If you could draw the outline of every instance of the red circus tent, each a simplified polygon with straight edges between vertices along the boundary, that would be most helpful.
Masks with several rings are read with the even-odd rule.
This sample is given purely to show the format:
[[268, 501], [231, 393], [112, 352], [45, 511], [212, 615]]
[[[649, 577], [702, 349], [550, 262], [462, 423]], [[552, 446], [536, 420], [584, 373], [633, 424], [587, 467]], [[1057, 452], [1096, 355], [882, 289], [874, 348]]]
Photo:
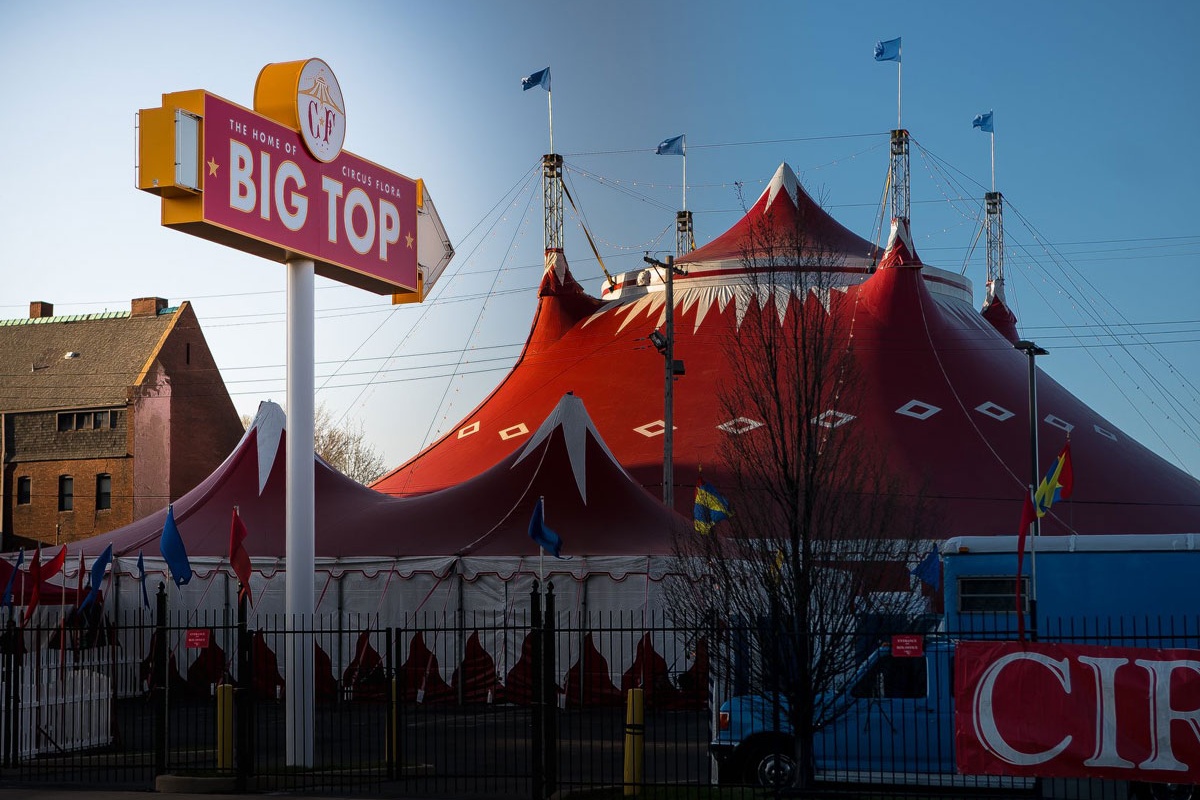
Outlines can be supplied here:
[[[860, 412], [846, 424], [867, 426], [874, 440], [881, 442], [896, 473], [910, 476], [937, 505], [945, 527], [930, 536], [1014, 534], [1030, 474], [1027, 356], [1014, 348], [1015, 319], [994, 286], [983, 314], [973, 304], [971, 284], [963, 276], [923, 264], [912, 246], [907, 220], [898, 220], [885, 254], [877, 260], [871, 244], [843, 228], [812, 201], [785, 163], [743, 219], [719, 237], [675, 262], [687, 272], [674, 280], [675, 357], [687, 365], [674, 387], [674, 455], [677, 510], [686, 515], [699, 469], [719, 489], [726, 477], [717, 457], [722, 436], [751, 431], [759, 422], [722, 415], [716, 389], [729, 368], [727, 343], [747, 313], [756, 313], [745, 292], [748, 231], [765, 226], [784, 232], [798, 222], [839, 255], [839, 287], [823, 298], [777, 295], [759, 302], [791, 313], [801, 302], [823, 301], [831, 314], [853, 315], [854, 338], [868, 389]], [[551, 251], [539, 292], [539, 303], [526, 346], [511, 372], [477, 407], [428, 448], [378, 481], [373, 488], [395, 496], [418, 496], [461, 483], [496, 461], [522, 435], [522, 427], [546, 414], [565, 390], [581, 397], [617, 460], [647, 489], [660, 495], [663, 457], [662, 358], [645, 339], [665, 321], [663, 279], [654, 269], [621, 274], [597, 299], [587, 296], [572, 276], [561, 252]], [[1074, 493], [1069, 502], [1056, 504], [1042, 521], [1044, 534], [1176, 533], [1200, 530], [1200, 482], [1142, 446], [1038, 368], [1039, 464], [1048, 466], [1070, 436], [1075, 473]]]

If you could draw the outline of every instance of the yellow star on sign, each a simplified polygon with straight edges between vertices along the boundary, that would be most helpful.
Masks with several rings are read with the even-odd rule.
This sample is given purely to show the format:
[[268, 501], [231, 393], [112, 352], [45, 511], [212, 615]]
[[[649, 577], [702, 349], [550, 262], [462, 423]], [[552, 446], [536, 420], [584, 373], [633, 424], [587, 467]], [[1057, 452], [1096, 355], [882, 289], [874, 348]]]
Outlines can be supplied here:
[[412, 249], [414, 241], [414, 238], [410, 232], [406, 236], [406, 244], [408, 249]]
[[215, 158], [210, 158], [210, 161], [208, 162], [209, 174], [211, 176], [216, 176], [219, 165], [215, 160]]

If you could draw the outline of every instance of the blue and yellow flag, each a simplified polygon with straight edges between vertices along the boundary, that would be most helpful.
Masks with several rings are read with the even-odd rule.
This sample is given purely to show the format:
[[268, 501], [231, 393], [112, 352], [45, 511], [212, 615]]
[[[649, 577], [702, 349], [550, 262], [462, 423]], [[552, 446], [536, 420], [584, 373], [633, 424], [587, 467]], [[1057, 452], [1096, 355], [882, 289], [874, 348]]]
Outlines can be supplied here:
[[715, 525], [722, 520], [726, 519], [731, 515], [728, 502], [712, 485], [699, 478], [697, 482], [694, 504], [694, 525], [696, 532], [703, 534], [709, 534]]
[[1068, 440], [1035, 491], [1034, 498], [1034, 504], [1038, 518], [1044, 516], [1051, 506], [1060, 499], [1068, 499], [1072, 493], [1073, 485], [1073, 471]]

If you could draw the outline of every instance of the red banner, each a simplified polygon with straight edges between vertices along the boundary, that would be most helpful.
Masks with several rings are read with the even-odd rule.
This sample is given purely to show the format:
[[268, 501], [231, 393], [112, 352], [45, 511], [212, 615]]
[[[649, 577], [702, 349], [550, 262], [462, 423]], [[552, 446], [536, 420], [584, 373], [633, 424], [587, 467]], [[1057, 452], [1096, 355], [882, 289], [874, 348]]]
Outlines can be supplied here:
[[1037, 643], [960, 641], [955, 657], [955, 746], [960, 773], [1047, 777], [1093, 777], [1168, 783], [1200, 783], [1200, 650], [1109, 647]]

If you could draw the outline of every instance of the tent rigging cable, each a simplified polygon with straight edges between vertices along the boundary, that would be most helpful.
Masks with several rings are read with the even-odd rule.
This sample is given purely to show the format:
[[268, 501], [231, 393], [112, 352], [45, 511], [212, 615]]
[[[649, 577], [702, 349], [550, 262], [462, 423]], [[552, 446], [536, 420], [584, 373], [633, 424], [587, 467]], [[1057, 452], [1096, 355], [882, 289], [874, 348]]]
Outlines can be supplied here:
[[[476, 317], [467, 339], [468, 345], [474, 338], [479, 329], [493, 291], [505, 271], [505, 266], [514, 251], [514, 244], [528, 219], [529, 211], [535, 194], [528, 190], [528, 197], [521, 217], [522, 223], [515, 228], [506, 249], [504, 258], [494, 273], [492, 284]], [[444, 418], [450, 407], [445, 405], [453, 382], [449, 380], [436, 407]], [[439, 416], [436, 412], [432, 417], [422, 440], [421, 450], [428, 445]], [[453, 366], [455, 375], [462, 365], [467, 351], [465, 346]], [[533, 182], [527, 178], [526, 187]], [[531, 170], [529, 177], [535, 173]]]
[[579, 210], [571, 194], [566, 181], [560, 178], [560, 182], [563, 188], [565, 194], [577, 216], [578, 220], [590, 247], [597, 260], [602, 271], [608, 281], [610, 287], [615, 287], [616, 283], [612, 276], [607, 270], [590, 233], [584, 216]]
[[[388, 363], [411, 337], [415, 331], [423, 329], [422, 323], [431, 312], [449, 284], [462, 273], [456, 269], [453, 274], [447, 276], [448, 280], [438, 283], [422, 306], [421, 312], [417, 319], [397, 342], [388, 358], [381, 361], [375, 375], [364, 384], [351, 403], [350, 402], [336, 424], [341, 425], [349, 411], [361, 401], [368, 388], [374, 385], [375, 379]], [[511, 196], [519, 196], [521, 184], [528, 184], [531, 178], [536, 172], [538, 165], [534, 164], [525, 173], [464, 236], [463, 241], [467, 241], [484, 222]], [[351, 355], [351, 359], [375, 337], [386, 323], [393, 319], [401, 307], [393, 306], [390, 311], [373, 331], [367, 335]], [[479, 240], [465, 256], [463, 263], [468, 263], [487, 237], [481, 236]], [[329, 381], [338, 373], [339, 369], [335, 369], [316, 391], [320, 392], [326, 388]], [[496, 217], [489, 229], [493, 231], [503, 215]]]

